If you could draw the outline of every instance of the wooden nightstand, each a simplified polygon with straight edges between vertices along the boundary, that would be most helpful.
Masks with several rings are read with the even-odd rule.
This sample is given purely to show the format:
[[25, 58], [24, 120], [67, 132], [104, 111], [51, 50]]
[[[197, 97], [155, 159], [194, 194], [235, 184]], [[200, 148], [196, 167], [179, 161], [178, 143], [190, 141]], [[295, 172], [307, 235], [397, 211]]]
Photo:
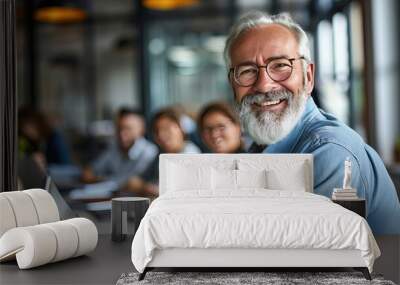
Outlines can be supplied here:
[[364, 218], [366, 218], [366, 203], [365, 199], [358, 199], [346, 200], [342, 200], [332, 199], [333, 202], [338, 204], [347, 209], [352, 211], [356, 213]]

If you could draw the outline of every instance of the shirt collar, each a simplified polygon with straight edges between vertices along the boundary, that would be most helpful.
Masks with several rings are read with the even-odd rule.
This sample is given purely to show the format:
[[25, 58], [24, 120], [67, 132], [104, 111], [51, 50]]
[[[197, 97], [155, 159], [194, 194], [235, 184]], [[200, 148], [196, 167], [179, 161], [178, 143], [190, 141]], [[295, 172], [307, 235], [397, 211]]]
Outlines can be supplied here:
[[146, 139], [142, 137], [141, 137], [137, 139], [136, 139], [134, 143], [130, 148], [128, 152], [128, 157], [132, 160], [137, 160], [144, 149], [146, 145]]
[[301, 136], [306, 126], [313, 118], [319, 114], [319, 111], [312, 97], [310, 95], [306, 104], [305, 109], [301, 118], [290, 133], [286, 137], [274, 144], [268, 146], [264, 151], [264, 153], [288, 153], [292, 152], [294, 148]]

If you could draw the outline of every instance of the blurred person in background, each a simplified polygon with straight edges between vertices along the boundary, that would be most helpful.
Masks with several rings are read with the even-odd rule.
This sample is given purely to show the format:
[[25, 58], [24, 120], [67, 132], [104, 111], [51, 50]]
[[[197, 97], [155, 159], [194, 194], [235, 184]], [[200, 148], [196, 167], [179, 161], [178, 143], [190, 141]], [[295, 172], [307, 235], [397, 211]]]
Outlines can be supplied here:
[[126, 183], [131, 176], [143, 174], [148, 168], [158, 153], [156, 146], [144, 137], [145, 129], [145, 122], [141, 113], [135, 110], [128, 108], [121, 108], [118, 113], [115, 121], [117, 134], [114, 142], [110, 144], [104, 152], [88, 166], [83, 169], [81, 178], [84, 183], [94, 183], [104, 181], [109, 181], [114, 182], [117, 188]]
[[240, 153], [245, 152], [243, 142], [241, 136], [240, 124], [239, 119], [234, 111], [227, 103], [221, 102], [215, 102], [204, 107], [199, 114], [198, 123], [198, 127], [203, 141], [210, 151], [214, 153]]
[[51, 164], [66, 165], [70, 164], [70, 156], [68, 147], [60, 131], [55, 128], [50, 120], [44, 114], [29, 107], [21, 107], [18, 112], [18, 145], [20, 156], [31, 156], [36, 163], [44, 170]]
[[[153, 116], [152, 123], [152, 129], [154, 140], [159, 148], [159, 153], [201, 153], [200, 149], [195, 144], [188, 140], [186, 140], [186, 135], [181, 124], [181, 112], [174, 108], [166, 108], [159, 111]], [[159, 173], [158, 171], [159, 159], [158, 155], [148, 170], [144, 175], [140, 176], [131, 177], [126, 186], [126, 190], [140, 196], [147, 196], [154, 197], [158, 196], [158, 183]]]
[[186, 140], [186, 134], [182, 126], [181, 113], [173, 108], [166, 108], [157, 112], [153, 117], [152, 124], [152, 128], [154, 139], [156, 143], [159, 147], [161, 153], [199, 153], [199, 148], [195, 144], [188, 140]]

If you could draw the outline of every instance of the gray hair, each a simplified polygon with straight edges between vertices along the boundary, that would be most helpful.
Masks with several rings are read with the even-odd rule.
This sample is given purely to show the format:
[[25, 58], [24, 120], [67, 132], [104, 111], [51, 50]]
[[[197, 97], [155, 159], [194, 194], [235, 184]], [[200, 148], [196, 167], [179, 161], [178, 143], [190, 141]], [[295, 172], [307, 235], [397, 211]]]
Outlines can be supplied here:
[[[226, 65], [228, 69], [231, 67], [231, 48], [233, 44], [238, 38], [241, 34], [247, 31], [256, 27], [268, 24], [277, 24], [287, 28], [293, 33], [298, 43], [299, 49], [299, 55], [304, 56], [307, 62], [311, 61], [309, 43], [307, 35], [300, 25], [293, 21], [288, 13], [282, 13], [275, 15], [269, 15], [265, 13], [258, 11], [251, 11], [242, 16], [235, 24], [232, 28], [230, 32], [226, 41], [224, 52], [224, 57]], [[303, 64], [303, 71], [305, 71], [307, 64], [305, 61]]]

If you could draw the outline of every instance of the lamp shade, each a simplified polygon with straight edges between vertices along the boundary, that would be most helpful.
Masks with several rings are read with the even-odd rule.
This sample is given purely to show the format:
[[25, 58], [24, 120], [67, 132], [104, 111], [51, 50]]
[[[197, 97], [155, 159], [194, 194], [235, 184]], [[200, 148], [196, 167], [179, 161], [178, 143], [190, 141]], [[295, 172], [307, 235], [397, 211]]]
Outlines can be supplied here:
[[198, 3], [200, 1], [196, 0], [143, 0], [143, 4], [146, 8], [156, 10], [170, 10], [187, 7], [192, 6]]
[[87, 19], [88, 17], [89, 4], [88, 1], [78, 0], [43, 0], [38, 2], [34, 14], [34, 19], [39, 22], [59, 24], [68, 23], [74, 23], [81, 22]]

